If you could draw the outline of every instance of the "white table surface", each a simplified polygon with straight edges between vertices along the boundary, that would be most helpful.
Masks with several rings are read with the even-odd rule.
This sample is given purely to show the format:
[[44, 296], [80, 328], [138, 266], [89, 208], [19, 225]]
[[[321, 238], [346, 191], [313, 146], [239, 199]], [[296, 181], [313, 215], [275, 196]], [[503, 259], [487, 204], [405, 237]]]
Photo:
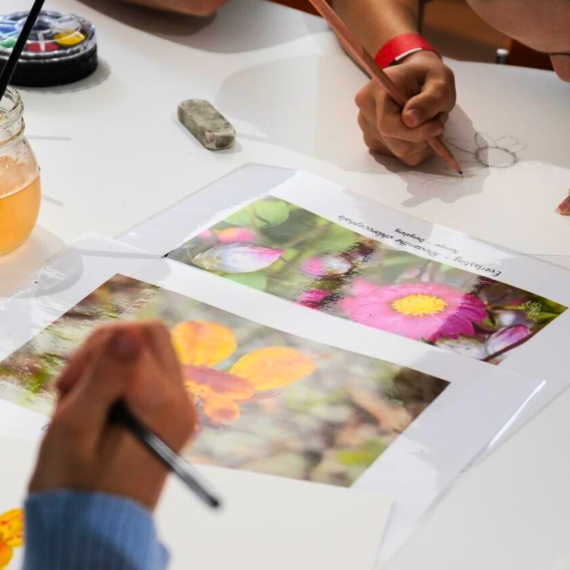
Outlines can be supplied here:
[[[245, 163], [259, 162], [301, 169], [382, 199], [376, 188], [381, 167], [364, 149], [355, 119], [354, 94], [367, 80], [344, 55], [322, 20], [258, 0], [233, 0], [211, 21], [201, 21], [131, 9], [109, 0], [48, 0], [46, 8], [76, 12], [98, 25], [102, 64], [96, 75], [77, 86], [24, 92], [29, 137], [41, 164], [45, 197], [38, 226], [27, 246], [0, 261], [0, 294], [8, 291], [49, 257], [88, 229], [113, 237]], [[434, 569], [447, 570], [515, 569], [520, 570], [570, 570], [570, 484], [570, 449], [567, 443], [570, 430], [570, 393], [566, 393], [477, 467], [466, 473], [433, 511], [416, 534], [388, 566], [390, 570]], [[179, 100], [197, 97], [210, 99], [229, 115], [241, 135], [234, 151], [208, 153], [176, 123], [175, 113]], [[24, 0], [2, 0], [3, 12], [26, 8]], [[570, 256], [541, 256], [548, 261], [570, 268]], [[437, 221], [437, 209], [419, 209], [410, 212]], [[538, 83], [545, 77], [541, 72], [535, 72]]]

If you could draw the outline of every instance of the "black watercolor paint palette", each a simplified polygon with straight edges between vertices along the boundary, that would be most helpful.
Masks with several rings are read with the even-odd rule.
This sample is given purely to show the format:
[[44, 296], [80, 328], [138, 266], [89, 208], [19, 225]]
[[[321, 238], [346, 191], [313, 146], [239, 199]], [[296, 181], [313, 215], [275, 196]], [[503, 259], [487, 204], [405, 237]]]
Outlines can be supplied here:
[[[42, 11], [38, 17], [14, 74], [12, 81], [13, 85], [32, 87], [42, 87], [67, 84], [83, 79], [95, 71], [98, 63], [95, 27], [85, 19], [74, 15], [51, 11]], [[5, 65], [17, 40], [29, 12], [17, 12], [11, 14], [0, 16], [0, 69]]]

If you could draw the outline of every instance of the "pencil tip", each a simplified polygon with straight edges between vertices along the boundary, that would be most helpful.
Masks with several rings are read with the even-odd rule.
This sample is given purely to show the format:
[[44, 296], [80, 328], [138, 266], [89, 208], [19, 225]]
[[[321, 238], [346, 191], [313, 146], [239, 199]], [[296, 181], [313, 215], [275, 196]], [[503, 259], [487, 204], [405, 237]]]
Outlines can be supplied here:
[[459, 173], [462, 177], [464, 174], [465, 173], [461, 170], [459, 170]]

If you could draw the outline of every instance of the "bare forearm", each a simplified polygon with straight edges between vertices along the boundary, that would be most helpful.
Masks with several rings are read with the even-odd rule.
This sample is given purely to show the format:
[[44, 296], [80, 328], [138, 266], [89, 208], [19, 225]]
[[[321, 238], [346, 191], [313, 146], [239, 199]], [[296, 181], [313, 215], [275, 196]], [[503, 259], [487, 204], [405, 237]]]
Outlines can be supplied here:
[[419, 7], [419, 0], [333, 0], [334, 9], [357, 37], [371, 55], [375, 55], [380, 48], [391, 38], [404, 33], [418, 33]]

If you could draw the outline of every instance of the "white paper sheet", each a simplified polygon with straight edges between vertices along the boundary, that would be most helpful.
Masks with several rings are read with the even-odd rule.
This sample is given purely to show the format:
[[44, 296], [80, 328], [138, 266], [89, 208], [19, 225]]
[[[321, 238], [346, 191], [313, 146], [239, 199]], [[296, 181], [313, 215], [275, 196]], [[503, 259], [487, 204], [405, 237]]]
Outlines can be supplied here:
[[[411, 532], [425, 511], [541, 385], [541, 381], [472, 360], [467, 367], [463, 357], [431, 346], [346, 321], [339, 323], [336, 317], [307, 309], [171, 261], [158, 259], [119, 243], [93, 236], [77, 242], [75, 247], [58, 256], [39, 273], [26, 282], [15, 296], [1, 301], [3, 318], [0, 322], [0, 362], [29, 341], [108, 280], [117, 274], [158, 286], [167, 291], [193, 299], [312, 344], [311, 351], [318, 357], [325, 345], [354, 353], [353, 360], [364, 357], [382, 360], [442, 379], [449, 384], [437, 398], [379, 457], [357, 482], [357, 488], [386, 492], [396, 501], [383, 552], [385, 556], [396, 548]], [[1, 397], [35, 406], [34, 399], [6, 380]], [[89, 324], [79, 330], [83, 337], [90, 329]], [[270, 332], [257, 333], [258, 338], [264, 338]], [[352, 374], [342, 372], [341, 378], [349, 378]], [[48, 411], [49, 405], [37, 408]]]
[[[249, 165], [224, 178], [128, 232], [123, 236], [122, 241], [160, 255], [164, 255], [213, 225], [225, 219], [231, 213], [267, 194], [285, 199], [325, 218], [397, 250], [413, 253], [420, 259], [429, 259], [507, 284], [570, 307], [570, 273], [553, 265], [481, 241], [464, 234], [411, 217], [370, 201], [327, 181], [300, 172], [257, 165]], [[500, 366], [549, 381], [546, 386], [511, 426], [516, 429], [567, 387], [569, 382], [564, 356], [567, 340], [570, 336], [570, 311], [566, 311], [525, 344], [507, 355]]]
[[[219, 514], [208, 510], [183, 486], [171, 477], [164, 492], [156, 516], [159, 536], [171, 553], [172, 559], [170, 567], [174, 570], [197, 568], [220, 570], [231, 568], [246, 568], [250, 570], [289, 570], [296, 567], [323, 568], [334, 570], [371, 570], [389, 517], [392, 501], [383, 493], [349, 490], [335, 487], [210, 467], [199, 467], [200, 472], [223, 496], [226, 506]], [[4, 468], [0, 488], [0, 515], [10, 510], [23, 507], [28, 482], [35, 464], [37, 443], [0, 432], [0, 455]], [[18, 570], [22, 559], [23, 549], [17, 548], [7, 570]]]
[[[402, 211], [514, 250], [533, 255], [568, 255], [570, 251], [568, 236], [570, 220], [557, 214], [556, 207], [568, 194], [570, 187], [570, 160], [567, 150], [570, 146], [570, 137], [566, 129], [559, 127], [570, 120], [570, 102], [567, 85], [550, 72], [515, 67], [472, 63], [447, 60], [455, 73], [458, 90], [458, 102], [447, 126], [444, 138], [466, 173], [462, 178], [444, 173], [439, 159], [432, 159], [416, 170], [381, 159], [389, 170], [399, 175], [402, 186], [380, 180], [376, 191], [366, 189], [362, 194]], [[360, 193], [359, 185], [350, 188]]]

